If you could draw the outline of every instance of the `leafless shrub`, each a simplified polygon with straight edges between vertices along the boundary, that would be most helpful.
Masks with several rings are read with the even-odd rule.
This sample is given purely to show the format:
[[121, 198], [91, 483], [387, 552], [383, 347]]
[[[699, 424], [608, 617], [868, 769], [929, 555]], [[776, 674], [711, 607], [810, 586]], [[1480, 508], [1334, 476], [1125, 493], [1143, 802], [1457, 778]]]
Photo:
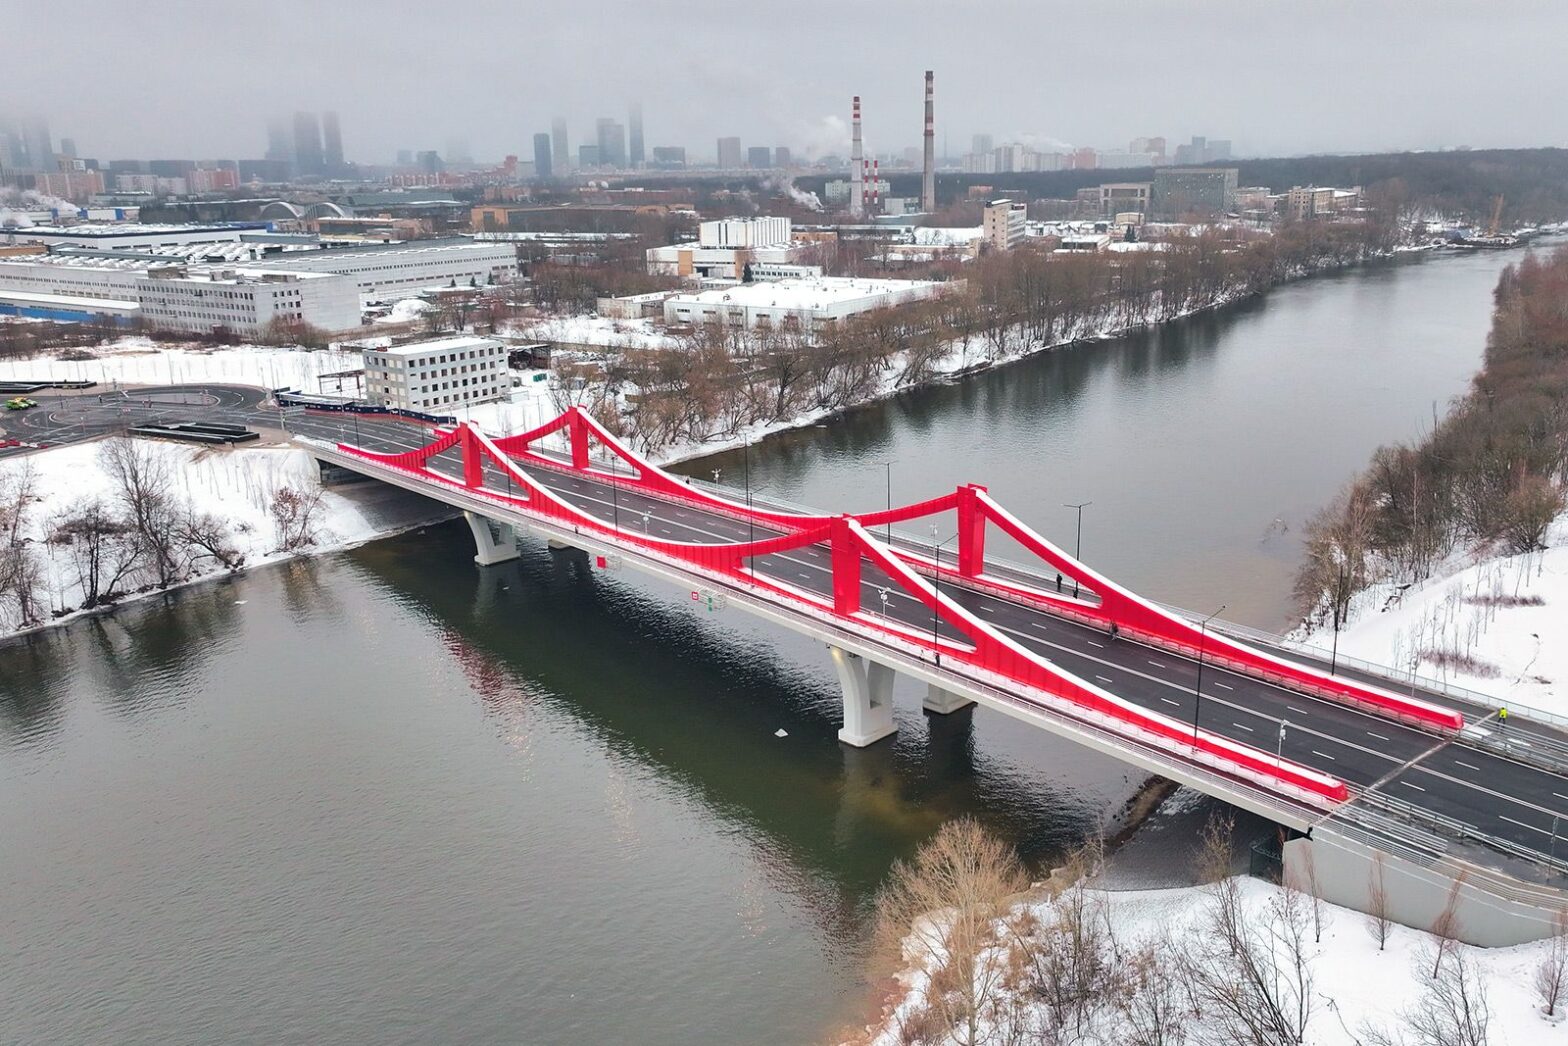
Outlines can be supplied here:
[[7, 467], [0, 475], [0, 597], [5, 609], [5, 619], [8, 627], [25, 627], [41, 621], [42, 611], [37, 594], [42, 586], [41, 569], [34, 549], [26, 533], [28, 515], [33, 505], [36, 476], [31, 461], [24, 459], [20, 464]]
[[143, 441], [128, 439], [110, 439], [103, 443], [99, 452], [99, 462], [112, 479], [127, 523], [133, 530], [141, 547], [143, 568], [150, 574], [151, 583], [161, 589], [187, 578], [190, 566], [187, 549], [179, 537], [180, 522], [183, 512], [172, 490], [172, 476], [168, 460]]
[[[1456, 949], [1447, 963], [1441, 964], [1439, 973], [1426, 981], [1421, 1001], [1404, 1014], [1405, 1025], [1415, 1046], [1488, 1046], [1491, 1013], [1484, 979], [1471, 958], [1463, 949]], [[1424, 967], [1425, 956], [1418, 958]], [[1437, 969], [1441, 956], [1433, 964]]]
[[1456, 951], [1459, 945], [1458, 938], [1461, 928], [1459, 912], [1463, 889], [1468, 875], [1462, 871], [1452, 882], [1444, 907], [1432, 924], [1430, 931], [1434, 938], [1432, 978], [1438, 977], [1444, 959]]
[[1556, 1017], [1558, 1008], [1568, 984], [1568, 911], [1559, 911], [1555, 919], [1555, 933], [1549, 942], [1549, 950], [1536, 966], [1533, 977], [1533, 986], [1546, 1017]]
[[322, 498], [322, 492], [319, 488], [305, 492], [290, 485], [282, 485], [273, 493], [270, 509], [277, 530], [279, 551], [294, 552], [315, 545], [318, 539], [317, 526], [315, 515]]
[[1198, 881], [1202, 883], [1219, 883], [1231, 874], [1234, 861], [1233, 835], [1234, 831], [1234, 816], [1228, 813], [1214, 812], [1199, 835], [1199, 846], [1195, 859], [1195, 870]]
[[1119, 1010], [1124, 1026], [1126, 1046], [1181, 1046], [1190, 1041], [1189, 1031], [1197, 1015], [1185, 986], [1185, 974], [1182, 957], [1167, 944], [1161, 944], [1129, 956], [1125, 968], [1128, 989], [1119, 1001]]
[[996, 951], [1001, 919], [1012, 897], [1027, 885], [1027, 879], [1012, 849], [970, 819], [963, 818], [946, 823], [910, 860], [897, 862], [877, 901], [876, 936], [880, 952], [891, 958], [913, 951], [915, 959], [932, 973], [923, 1004], [939, 1017], [939, 1023], [956, 1041], [972, 1046], [981, 1042], [982, 1028], [1005, 998], [1006, 965]]

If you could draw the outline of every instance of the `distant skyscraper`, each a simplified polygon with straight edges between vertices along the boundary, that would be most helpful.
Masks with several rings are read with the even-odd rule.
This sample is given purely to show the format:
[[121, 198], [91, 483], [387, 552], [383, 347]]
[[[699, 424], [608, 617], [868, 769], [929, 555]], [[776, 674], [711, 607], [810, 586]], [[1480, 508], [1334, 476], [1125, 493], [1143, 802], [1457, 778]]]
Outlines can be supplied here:
[[567, 125], [563, 118], [557, 117], [552, 121], [552, 168], [554, 172], [564, 175], [572, 167], [569, 143]]
[[598, 145], [580, 145], [578, 151], [577, 167], [581, 169], [588, 169], [598, 167], [601, 162]]
[[991, 153], [994, 147], [994, 143], [993, 136], [989, 134], [974, 134], [972, 141], [972, 147], [971, 152], [976, 155], [981, 155]]
[[72, 159], [77, 159], [77, 147], [73, 138], [60, 138], [59, 153], [61, 157]]
[[634, 102], [630, 104], [629, 117], [629, 162], [632, 167], [642, 167], [645, 162], [642, 107], [640, 102]]
[[596, 125], [597, 148], [599, 164], [610, 167], [625, 167], [627, 158], [626, 147], [626, 131], [625, 126], [610, 118], [600, 118]]
[[398, 149], [396, 155], [396, 164], [403, 167], [412, 166], [414, 163], [414, 154], [413, 150], [407, 149]]
[[29, 120], [24, 129], [24, 139], [29, 165], [32, 170], [42, 172], [50, 172], [57, 170], [50, 132], [46, 121], [42, 119]]
[[772, 159], [770, 147], [760, 147], [754, 146], [747, 149], [747, 165], [754, 169], [768, 169], [772, 167]]
[[334, 111], [325, 111], [322, 116], [324, 162], [327, 172], [335, 174], [340, 173], [344, 165], [344, 159], [338, 114]]
[[652, 150], [653, 167], [665, 169], [675, 169], [684, 168], [686, 164], [685, 147], [663, 147], [655, 146]]
[[742, 165], [742, 158], [741, 141], [739, 137], [724, 137], [717, 140], [717, 162], [719, 167], [725, 169], [739, 169]]
[[474, 163], [468, 138], [458, 136], [449, 137], [446, 143], [446, 163], [469, 164]]
[[552, 156], [552, 136], [547, 133], [537, 133], [533, 137], [535, 176], [540, 179], [549, 179], [553, 177]]
[[791, 167], [792, 163], [792, 157], [790, 149], [784, 146], [779, 146], [774, 149], [774, 165], [782, 170]]
[[319, 121], [315, 113], [308, 112], [295, 112], [293, 120], [294, 156], [297, 171], [302, 175], [319, 175], [324, 173], [324, 159]]
[[433, 150], [425, 150], [417, 153], [416, 160], [417, 165], [424, 174], [440, 174], [444, 169], [444, 163], [439, 153]]
[[267, 121], [267, 148], [264, 155], [267, 160], [292, 164], [295, 158], [293, 138], [290, 126], [285, 120], [280, 118]]

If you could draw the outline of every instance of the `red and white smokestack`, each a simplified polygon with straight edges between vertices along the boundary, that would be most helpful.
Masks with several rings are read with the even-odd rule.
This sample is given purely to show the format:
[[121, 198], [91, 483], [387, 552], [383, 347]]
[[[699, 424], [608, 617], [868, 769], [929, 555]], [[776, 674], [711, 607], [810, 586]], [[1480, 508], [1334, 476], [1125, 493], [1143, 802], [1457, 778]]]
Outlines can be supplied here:
[[879, 165], [879, 159], [872, 159], [872, 172], [870, 184], [871, 188], [871, 214], [880, 214]]
[[852, 214], [858, 217], [864, 213], [865, 195], [860, 96], [854, 96], [852, 112], [852, 145], [851, 168], [852, 184], [850, 204]]
[[934, 71], [926, 70], [925, 76], [924, 156], [921, 209], [928, 213], [935, 211], [936, 207], [934, 164]]

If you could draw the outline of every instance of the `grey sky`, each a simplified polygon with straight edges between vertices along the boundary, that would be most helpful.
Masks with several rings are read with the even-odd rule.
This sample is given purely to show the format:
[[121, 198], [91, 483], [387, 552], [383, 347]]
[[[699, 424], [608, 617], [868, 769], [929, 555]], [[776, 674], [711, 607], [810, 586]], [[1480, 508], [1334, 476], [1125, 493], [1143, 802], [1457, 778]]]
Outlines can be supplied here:
[[967, 151], [971, 134], [1122, 149], [1136, 135], [1229, 137], [1247, 156], [1338, 150], [1568, 144], [1567, 64], [1568, 4], [1560, 0], [1401, 0], [1073, 0], [1069, 3], [779, 0], [764, 3], [601, 0], [592, 3], [407, 0], [149, 0], [75, 0], [62, 9], [47, 0], [0, 0], [0, 27], [6, 28], [0, 113], [40, 112], [87, 157], [247, 157], [263, 154], [267, 115], [302, 108], [339, 110], [349, 159], [387, 161], [398, 148], [444, 148], [451, 138], [466, 138], [479, 159], [531, 154], [531, 136], [558, 114], [569, 119], [573, 146], [588, 140], [596, 115], [625, 120], [628, 100], [643, 100], [647, 145], [686, 145], [694, 158], [712, 154], [719, 134], [806, 151], [846, 150], [849, 96], [863, 95], [868, 145], [889, 151], [919, 144], [923, 69], [936, 69], [938, 152], [947, 134], [954, 155]]

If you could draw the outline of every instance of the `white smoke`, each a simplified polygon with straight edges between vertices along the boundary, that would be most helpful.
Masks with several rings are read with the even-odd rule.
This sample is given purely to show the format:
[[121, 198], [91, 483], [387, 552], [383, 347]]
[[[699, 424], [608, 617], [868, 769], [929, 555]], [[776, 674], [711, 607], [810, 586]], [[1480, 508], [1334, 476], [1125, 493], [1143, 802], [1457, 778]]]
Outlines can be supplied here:
[[850, 128], [848, 119], [843, 115], [824, 115], [815, 121], [805, 120], [794, 121], [788, 132], [790, 140], [797, 143], [803, 157], [814, 160], [827, 155], [847, 156], [850, 148]]
[[9, 188], [0, 188], [0, 224], [16, 227], [29, 227], [35, 223], [27, 212], [46, 211], [57, 211], [66, 216], [75, 216], [81, 208], [72, 202], [32, 190]]
[[819, 212], [824, 210], [822, 202], [816, 193], [799, 190], [790, 178], [775, 178], [764, 181], [764, 188], [781, 195], [785, 195], [798, 205], [809, 210]]

